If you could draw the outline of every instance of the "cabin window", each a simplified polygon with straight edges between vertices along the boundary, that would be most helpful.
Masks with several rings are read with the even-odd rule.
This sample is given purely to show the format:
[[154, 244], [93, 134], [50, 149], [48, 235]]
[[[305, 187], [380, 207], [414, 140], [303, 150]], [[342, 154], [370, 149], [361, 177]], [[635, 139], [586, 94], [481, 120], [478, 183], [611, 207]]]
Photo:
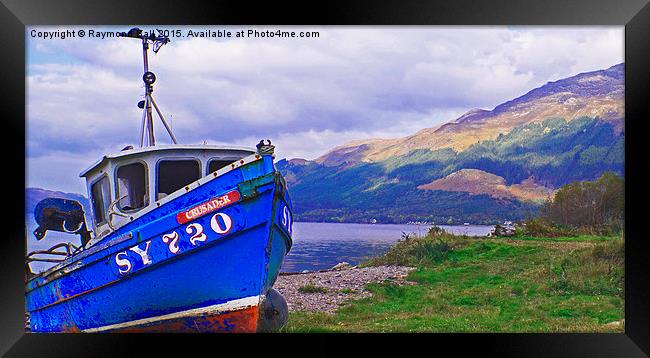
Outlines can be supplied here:
[[122, 166], [117, 169], [117, 189], [118, 207], [123, 211], [131, 211], [141, 209], [148, 205], [147, 183], [146, 174], [146, 168], [144, 164], [139, 162]]
[[199, 162], [195, 160], [164, 160], [159, 162], [157, 174], [157, 201], [172, 193], [197, 180], [201, 177], [200, 166]]
[[210, 174], [220, 169], [229, 165], [235, 161], [233, 160], [221, 160], [213, 159], [215, 160], [210, 160], [208, 164], [208, 173], [206, 174]]
[[108, 177], [105, 176], [93, 184], [92, 183], [91, 190], [91, 195], [92, 209], [94, 216], [94, 220], [97, 226], [98, 225], [106, 221], [106, 213], [110, 204], [110, 193]]

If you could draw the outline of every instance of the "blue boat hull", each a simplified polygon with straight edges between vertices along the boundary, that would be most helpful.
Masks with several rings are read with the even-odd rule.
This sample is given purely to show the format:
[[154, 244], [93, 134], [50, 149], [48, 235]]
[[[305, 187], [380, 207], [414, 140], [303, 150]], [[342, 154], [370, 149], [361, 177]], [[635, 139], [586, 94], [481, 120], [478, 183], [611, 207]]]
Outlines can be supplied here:
[[291, 247], [291, 203], [284, 180], [275, 170], [270, 155], [261, 158], [210, 180], [134, 220], [90, 248], [28, 282], [26, 298], [32, 332], [165, 331], [220, 332], [256, 332], [266, 296], [277, 278], [284, 257]]

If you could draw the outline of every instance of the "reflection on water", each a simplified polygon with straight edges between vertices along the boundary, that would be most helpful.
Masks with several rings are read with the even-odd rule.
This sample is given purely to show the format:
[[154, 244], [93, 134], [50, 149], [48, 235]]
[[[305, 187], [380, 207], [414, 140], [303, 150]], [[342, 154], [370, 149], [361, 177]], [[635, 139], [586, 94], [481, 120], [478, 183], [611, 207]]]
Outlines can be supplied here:
[[[296, 222], [293, 226], [293, 236], [294, 242], [290, 252], [285, 258], [282, 268], [282, 272], [299, 272], [305, 270], [313, 271], [330, 268], [340, 262], [347, 262], [354, 265], [368, 258], [385, 253], [390, 247], [402, 237], [402, 233], [421, 235], [426, 234], [430, 227], [429, 225], [360, 224], [324, 223], [316, 223]], [[44, 240], [37, 241], [32, 233], [37, 226], [32, 215], [27, 215], [26, 219], [27, 233], [27, 252], [46, 249], [58, 243], [70, 242], [79, 245], [79, 236], [50, 231]], [[449, 226], [441, 225], [440, 227], [451, 233], [479, 236], [486, 235], [492, 230], [493, 226], [472, 225], [468, 226]], [[54, 264], [35, 262], [30, 265], [35, 272], [40, 272]]]
[[[299, 272], [305, 270], [313, 271], [330, 268], [340, 262], [347, 262], [354, 265], [368, 258], [385, 253], [390, 247], [402, 237], [402, 233], [421, 235], [425, 235], [431, 226], [427, 225], [362, 224], [318, 223], [295, 222], [293, 228], [294, 246], [285, 258], [281, 271], [286, 272]], [[451, 233], [473, 236], [479, 236], [488, 235], [494, 226], [473, 225], [465, 226], [449, 226], [441, 225], [440, 227]]]

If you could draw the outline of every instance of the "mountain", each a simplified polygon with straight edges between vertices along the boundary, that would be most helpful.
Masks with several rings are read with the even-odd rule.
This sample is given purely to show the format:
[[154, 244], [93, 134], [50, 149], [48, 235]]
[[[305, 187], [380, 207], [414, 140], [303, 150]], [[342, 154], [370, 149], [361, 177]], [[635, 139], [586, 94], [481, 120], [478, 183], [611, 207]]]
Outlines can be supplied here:
[[535, 213], [543, 200], [552, 196], [555, 189], [576, 180], [594, 180], [608, 170], [624, 175], [624, 63], [603, 70], [587, 72], [546, 84], [490, 110], [474, 109], [456, 119], [439, 126], [424, 129], [410, 136], [393, 139], [377, 139], [354, 141], [334, 148], [313, 161], [297, 159], [279, 161], [276, 166], [284, 173], [291, 191], [297, 220], [367, 222], [376, 219], [381, 222], [417, 221], [493, 223], [507, 219], [516, 220]]
[[384, 160], [393, 156], [405, 155], [414, 150], [421, 149], [434, 150], [448, 148], [461, 151], [480, 141], [497, 139], [498, 135], [506, 133], [518, 126], [533, 122], [538, 122], [548, 118], [564, 118], [568, 120], [584, 117], [598, 118], [613, 124], [616, 132], [622, 132], [624, 124], [624, 64], [618, 64], [608, 69], [584, 73], [554, 82], [550, 82], [519, 97], [499, 105], [492, 110], [472, 109], [457, 119], [437, 127], [424, 129], [411, 136], [397, 139], [376, 139], [351, 142], [335, 148], [314, 161], [320, 164], [329, 165], [339, 165], [343, 163], [349, 166], [361, 162], [374, 162]]

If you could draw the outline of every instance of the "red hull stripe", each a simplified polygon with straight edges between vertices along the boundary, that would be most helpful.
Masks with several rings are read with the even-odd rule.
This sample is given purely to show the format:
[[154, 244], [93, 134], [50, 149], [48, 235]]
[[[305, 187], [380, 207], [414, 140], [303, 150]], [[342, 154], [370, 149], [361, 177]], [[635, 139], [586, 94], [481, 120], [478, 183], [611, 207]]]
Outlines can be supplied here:
[[220, 209], [238, 202], [241, 198], [240, 194], [236, 189], [221, 196], [213, 198], [178, 214], [177, 219], [178, 223], [183, 224], [203, 216]]
[[259, 313], [259, 296], [253, 296], [235, 300], [221, 304], [155, 317], [84, 330], [85, 333], [104, 332], [186, 332], [203, 332], [207, 333], [216, 332], [256, 332]]
[[257, 328], [257, 324], [259, 313], [258, 306], [255, 306], [231, 312], [195, 317], [189, 317], [169, 320], [162, 322], [152, 323], [145, 325], [128, 327], [120, 329], [109, 330], [105, 332], [124, 333], [255, 333]]

